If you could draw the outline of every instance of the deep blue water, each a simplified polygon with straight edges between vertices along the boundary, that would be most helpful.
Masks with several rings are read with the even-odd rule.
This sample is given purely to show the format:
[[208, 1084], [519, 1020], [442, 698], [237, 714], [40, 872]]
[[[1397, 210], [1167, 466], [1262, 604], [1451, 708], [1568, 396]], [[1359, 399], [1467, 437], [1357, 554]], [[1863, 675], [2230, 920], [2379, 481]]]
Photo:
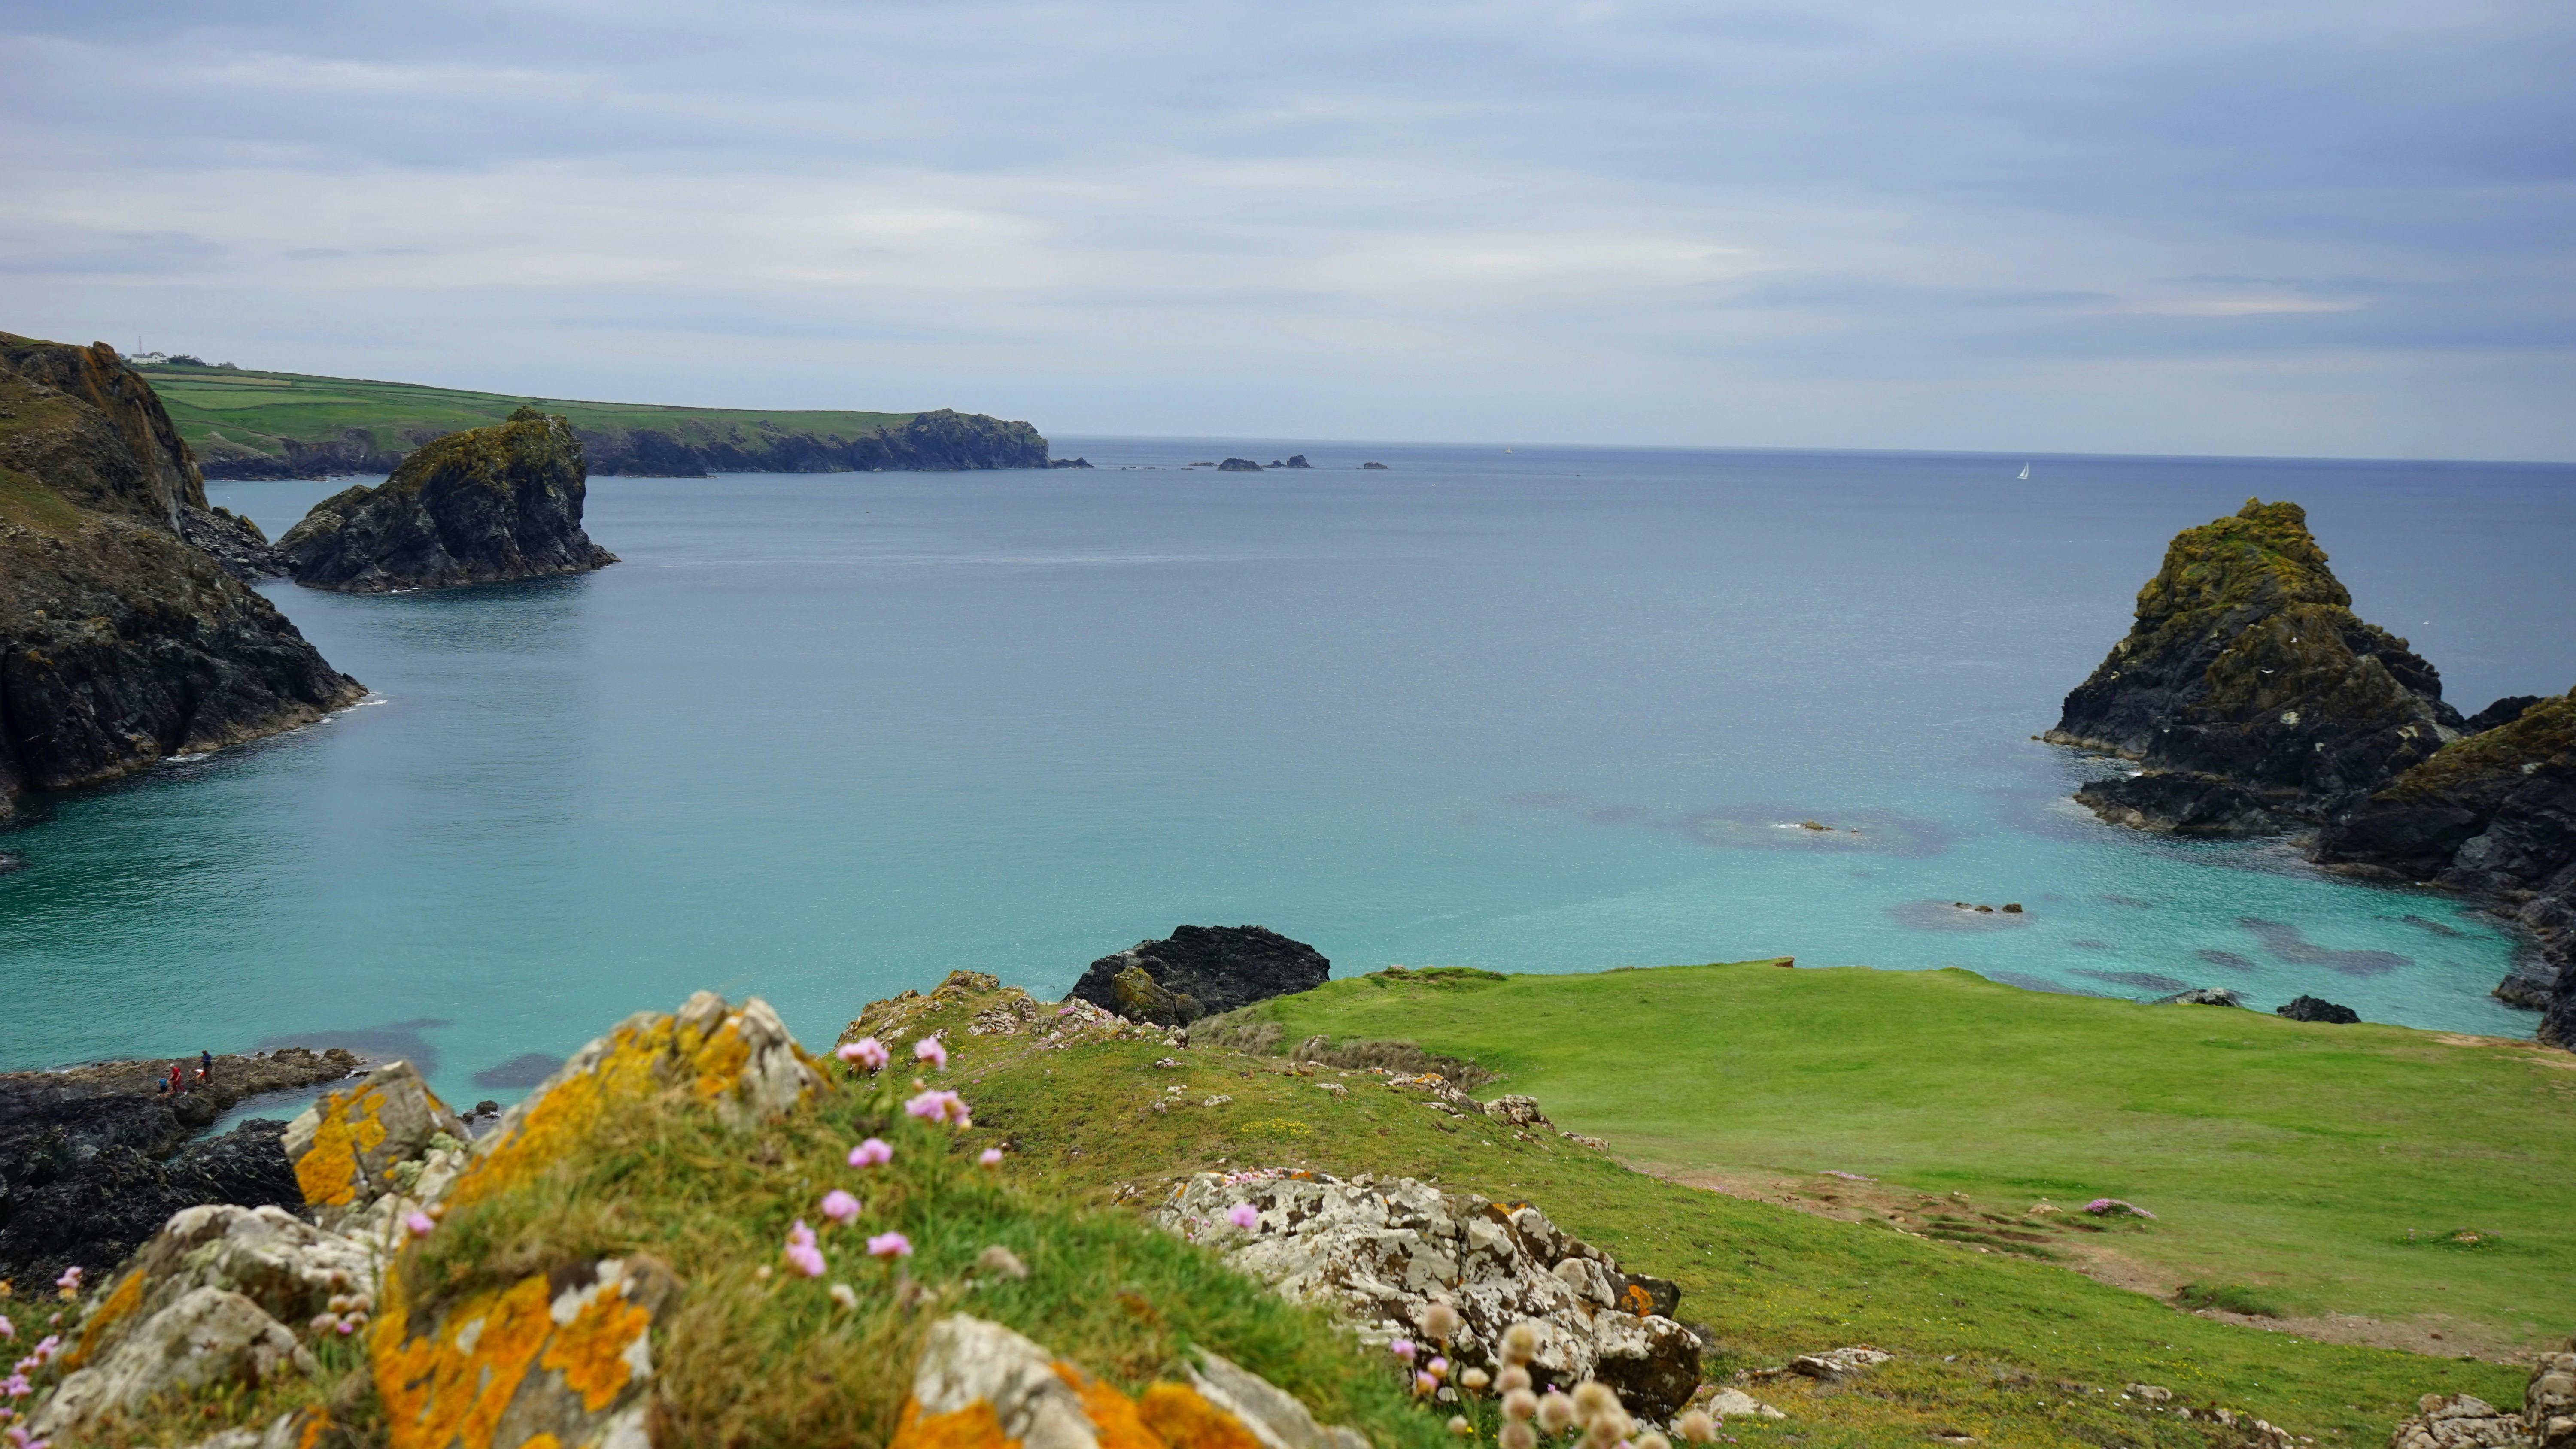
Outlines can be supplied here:
[[[2513, 943], [2457, 900], [2323, 878], [2275, 845], [2174, 845], [2100, 825], [2064, 798], [2096, 765], [2030, 740], [2119, 634], [2169, 535], [2260, 496], [2302, 501], [2363, 615], [2413, 639], [2463, 707], [2576, 683], [2576, 475], [2565, 467], [2118, 459], [1983, 457], [1070, 440], [1099, 471], [595, 481], [589, 526], [625, 562], [585, 578], [370, 599], [267, 590], [377, 700], [322, 725], [37, 809], [3, 840], [30, 865], [0, 880], [0, 1066], [321, 1037], [413, 1053], [453, 1098], [512, 1097], [471, 1077], [521, 1053], [562, 1054], [632, 1010], [671, 1007], [698, 986], [768, 996], [809, 1041], [827, 1040], [866, 1001], [968, 966], [1059, 993], [1092, 958], [1183, 923], [1262, 923], [1317, 944], [1344, 974], [1401, 962], [1548, 972], [1795, 953], [1802, 965], [1965, 966], [2005, 979], [2145, 998], [2185, 984], [2237, 986], [2262, 1008], [2310, 991], [2383, 1021], [2521, 1035], [2531, 1019], [2488, 998]], [[341, 483], [217, 484], [210, 493], [277, 533]], [[1218, 475], [1171, 464], [1295, 448], [1316, 471]], [[2022, 918], [1961, 917], [1950, 901], [2026, 904]]]

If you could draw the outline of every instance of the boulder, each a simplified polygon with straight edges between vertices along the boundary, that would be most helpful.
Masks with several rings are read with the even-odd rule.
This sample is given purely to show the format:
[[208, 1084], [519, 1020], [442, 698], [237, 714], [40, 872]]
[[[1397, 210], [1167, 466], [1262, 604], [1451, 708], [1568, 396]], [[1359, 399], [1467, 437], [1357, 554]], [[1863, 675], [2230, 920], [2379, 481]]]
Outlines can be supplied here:
[[382, 485], [353, 487], [318, 504], [276, 543], [299, 585], [345, 592], [384, 592], [526, 578], [598, 569], [617, 560], [582, 531], [587, 472], [583, 448], [566, 420], [521, 407], [502, 424], [447, 434], [413, 451]]
[[2471, 1395], [2444, 1396], [2428, 1394], [2419, 1402], [2419, 1414], [2400, 1422], [2391, 1433], [2390, 1449], [2531, 1449], [2535, 1442], [2521, 1416], [2506, 1413]]
[[651, 1334], [676, 1296], [674, 1277], [658, 1260], [640, 1255], [587, 1261], [444, 1301], [413, 1301], [401, 1272], [386, 1275], [383, 1307], [369, 1331], [369, 1353], [391, 1449], [446, 1449], [464, 1433], [466, 1442], [496, 1445], [560, 1444], [640, 1449], [650, 1442], [645, 1427], [654, 1362]]
[[2150, 1003], [2156, 1005], [2179, 1004], [2194, 1004], [2241, 1008], [2244, 1004], [2241, 994], [2230, 988], [2194, 988], [2156, 999]]
[[2140, 779], [2096, 783], [2078, 796], [2113, 821], [2208, 833], [2241, 833], [2258, 828], [2261, 816], [2328, 819], [2459, 736], [2463, 721], [2441, 698], [2439, 674], [2401, 639], [2358, 618], [2296, 504], [2249, 501], [2236, 515], [2181, 532], [2169, 545], [2161, 570], [2138, 594], [2134, 628], [2069, 696], [2048, 740], [2140, 761], [2149, 773], [2206, 777], [2172, 785]]
[[2537, 1449], [2576, 1449], [2576, 1339], [2570, 1339], [2562, 1351], [2540, 1355], [2525, 1391], [2523, 1421]]
[[221, 1385], [256, 1386], [288, 1370], [311, 1372], [315, 1362], [293, 1334], [246, 1296], [210, 1285], [189, 1290], [163, 1311], [153, 1315], [94, 1364], [69, 1376], [35, 1414], [31, 1428], [38, 1435], [78, 1435], [105, 1414], [138, 1410], [159, 1394]]
[[2302, 995], [2275, 1009], [2276, 1014], [2293, 1021], [2336, 1024], [2354, 1024], [2360, 1021], [2358, 1013], [2350, 1008], [2309, 995]]
[[1329, 978], [1329, 962], [1312, 947], [1259, 926], [1209, 927], [1182, 925], [1166, 939], [1146, 941], [1092, 963], [1069, 994], [1131, 1019], [1176, 1026], [1281, 995], [1312, 989]]
[[307, 1203], [324, 1208], [349, 1208], [413, 1185], [397, 1175], [397, 1167], [420, 1158], [443, 1135], [449, 1148], [461, 1145], [471, 1134], [406, 1061], [392, 1061], [376, 1067], [349, 1088], [328, 1092], [286, 1126], [283, 1143]]
[[[1565, 1386], [1595, 1378], [1618, 1390], [1632, 1412], [1661, 1421], [1680, 1411], [1699, 1383], [1700, 1349], [1697, 1337], [1669, 1316], [1679, 1294], [1667, 1281], [1624, 1274], [1608, 1255], [1562, 1232], [1535, 1207], [1496, 1204], [1472, 1194], [1447, 1193], [1410, 1179], [1337, 1179], [1322, 1174], [1271, 1170], [1199, 1175], [1182, 1185], [1154, 1216], [1159, 1226], [1219, 1250], [1231, 1265], [1269, 1284], [1292, 1301], [1316, 1303], [1349, 1315], [1371, 1343], [1425, 1337], [1424, 1317], [1435, 1301], [1454, 1308], [1466, 1326], [1444, 1346], [1453, 1362], [1496, 1369], [1502, 1331], [1523, 1319], [1540, 1325], [1543, 1343], [1529, 1369], [1539, 1383]], [[1259, 1213], [1250, 1230], [1233, 1227], [1228, 1213], [1242, 1203]]]

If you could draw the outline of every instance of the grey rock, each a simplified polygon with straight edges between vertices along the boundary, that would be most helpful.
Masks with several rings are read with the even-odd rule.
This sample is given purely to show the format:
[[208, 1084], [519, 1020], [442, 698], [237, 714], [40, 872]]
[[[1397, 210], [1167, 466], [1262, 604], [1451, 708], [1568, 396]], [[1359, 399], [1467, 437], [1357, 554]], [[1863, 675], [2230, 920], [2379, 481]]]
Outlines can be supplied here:
[[78, 1435], [108, 1413], [137, 1411], [159, 1394], [226, 1384], [252, 1388], [288, 1371], [312, 1372], [314, 1361], [291, 1332], [242, 1294], [208, 1286], [192, 1289], [163, 1311], [155, 1314], [100, 1359], [68, 1377], [35, 1415], [32, 1428], [38, 1435]]
[[2156, 999], [2151, 1005], [2194, 1004], [2230, 1007], [2242, 1007], [2244, 1003], [2241, 994], [2230, 988], [2196, 988]]

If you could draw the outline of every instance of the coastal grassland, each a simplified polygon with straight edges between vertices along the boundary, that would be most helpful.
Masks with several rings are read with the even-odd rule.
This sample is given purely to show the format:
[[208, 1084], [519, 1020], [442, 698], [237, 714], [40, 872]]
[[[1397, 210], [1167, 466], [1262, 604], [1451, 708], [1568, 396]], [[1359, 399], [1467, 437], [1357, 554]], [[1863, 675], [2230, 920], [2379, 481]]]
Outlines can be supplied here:
[[[2247, 1409], [2327, 1444], [2377, 1444], [2425, 1391], [2472, 1391], [2496, 1403], [2518, 1403], [2524, 1372], [2497, 1364], [2314, 1341], [2210, 1320], [2047, 1264], [1680, 1186], [1542, 1129], [1523, 1135], [1488, 1117], [1451, 1118], [1369, 1072], [1317, 1069], [1205, 1045], [1177, 1052], [1148, 1041], [1042, 1048], [1021, 1035], [973, 1036], [966, 1027], [983, 1000], [964, 996], [906, 1024], [907, 1033], [946, 1028], [953, 1058], [943, 1079], [976, 1106], [972, 1143], [1007, 1142], [1016, 1174], [1069, 1199], [1152, 1205], [1188, 1172], [1282, 1166], [1336, 1173], [1405, 1174], [1501, 1200], [1534, 1202], [1567, 1229], [1611, 1251], [1629, 1269], [1673, 1278], [1685, 1290], [1680, 1317], [1706, 1325], [1720, 1345], [1706, 1364], [1712, 1379], [1832, 1346], [1864, 1342], [1899, 1354], [1898, 1362], [1839, 1388], [1790, 1379], [1756, 1387], [1793, 1416], [1783, 1424], [1728, 1423], [1741, 1441], [1830, 1446], [1924, 1442], [1937, 1433], [1966, 1432], [1988, 1445], [2225, 1443], [2215, 1426], [2152, 1413], [2119, 1395], [2130, 1381], [2169, 1387], [2182, 1405]], [[1631, 1018], [1615, 1013], [1575, 1024], [1606, 1063], [1642, 1052]], [[1431, 988], [1395, 1012], [1428, 1038], [1443, 993]], [[1343, 982], [1325, 993], [1381, 989]]]
[[145, 365], [137, 368], [153, 386], [186, 442], [203, 452], [214, 437], [273, 456], [284, 456], [286, 438], [312, 444], [332, 441], [354, 429], [372, 436], [374, 448], [401, 451], [429, 436], [499, 423], [524, 404], [567, 417], [577, 429], [607, 432], [652, 429], [689, 442], [707, 442], [747, 433], [800, 433], [842, 443], [904, 423], [916, 414], [849, 411], [763, 411], [592, 402], [513, 396], [392, 382], [187, 366]]
[[[1405, 1037], [1504, 1074], [1482, 1093], [1530, 1092], [1560, 1125], [1608, 1138], [1621, 1159], [1658, 1174], [1703, 1181], [1798, 1179], [1808, 1198], [1855, 1195], [1828, 1171], [1879, 1178], [1881, 1193], [1965, 1194], [2016, 1225], [2037, 1199], [2067, 1209], [2107, 1195], [2157, 1214], [2108, 1235], [2053, 1228], [2027, 1247], [2074, 1262], [2114, 1254], [2164, 1293], [2189, 1282], [2239, 1286], [2291, 1317], [2335, 1313], [2411, 1322], [2459, 1347], [2536, 1346], [2576, 1328], [2576, 1224], [2566, 1211], [2576, 1171], [2576, 1057], [2524, 1044], [2375, 1025], [2303, 1024], [2241, 1009], [2146, 1004], [2019, 991], [1962, 971], [1790, 970], [1749, 963], [1560, 975], [1366, 976], [1252, 1008], [1285, 1039]], [[1908, 1229], [1953, 1229], [1911, 1213]]]

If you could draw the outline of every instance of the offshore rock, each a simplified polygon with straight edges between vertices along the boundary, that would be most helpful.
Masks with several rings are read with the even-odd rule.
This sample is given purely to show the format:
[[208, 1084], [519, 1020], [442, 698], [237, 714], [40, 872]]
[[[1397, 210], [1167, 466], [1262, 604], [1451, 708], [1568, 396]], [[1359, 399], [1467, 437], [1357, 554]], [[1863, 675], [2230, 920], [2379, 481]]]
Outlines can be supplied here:
[[2308, 995], [2302, 995], [2275, 1009], [2275, 1014], [2294, 1021], [2335, 1024], [2357, 1024], [2361, 1019], [2354, 1009]]
[[2076, 797], [2116, 821], [2231, 834], [2252, 827], [2261, 813], [2306, 819], [2330, 818], [2458, 736], [2462, 721], [2441, 699], [2438, 673], [2399, 638], [2356, 617], [2296, 504], [2249, 501], [2238, 514], [2177, 534], [2158, 573], [2139, 593], [2134, 627], [2087, 680], [2070, 693], [2050, 741], [2139, 760], [2150, 774], [2180, 773], [2240, 787], [2241, 795], [2221, 795], [2198, 781], [2168, 788], [2144, 777], [2090, 784]]
[[2489, 896], [2529, 931], [2538, 945], [2538, 960], [2519, 966], [2496, 994], [2544, 1007], [2540, 1038], [2576, 1050], [2576, 903], [2576, 691], [2528, 706], [2508, 723], [2456, 741], [2377, 792], [2346, 818], [2329, 823], [2317, 839], [2318, 861], [2385, 877], [2437, 883]]
[[1263, 466], [1253, 460], [1237, 457], [1227, 457], [1217, 465], [1218, 471], [1263, 471]]
[[2272, 834], [2289, 828], [2292, 822], [2280, 800], [2226, 780], [2198, 773], [2150, 771], [2131, 776], [2090, 782], [2079, 789], [2076, 798], [2109, 822], [2140, 829], [2196, 836], [2244, 836]]
[[100, 1271], [124, 1259], [180, 1210], [208, 1202], [301, 1206], [302, 1198], [274, 1121], [250, 1121], [221, 1136], [190, 1140], [247, 1097], [310, 1086], [350, 1074], [359, 1063], [348, 1051], [290, 1048], [264, 1055], [217, 1057], [209, 1081], [174, 1098], [157, 1092], [166, 1061], [110, 1062], [63, 1071], [0, 1074], [0, 1280], [49, 1281], [70, 1265]]
[[1259, 926], [1207, 927], [1182, 925], [1164, 940], [1150, 940], [1093, 962], [1069, 994], [1133, 1020], [1176, 1026], [1274, 997], [1312, 989], [1328, 980], [1329, 962], [1311, 947]]
[[104, 782], [171, 756], [210, 750], [312, 722], [362, 697], [361, 685], [330, 667], [285, 617], [185, 538], [182, 522], [206, 503], [196, 464], [149, 385], [103, 342], [84, 348], [0, 334], [0, 819], [10, 814], [9, 800], [26, 789], [63, 789]]
[[[1234, 1267], [1270, 1284], [1284, 1297], [1349, 1312], [1369, 1342], [1424, 1337], [1423, 1317], [1434, 1301], [1454, 1307], [1467, 1325], [1446, 1347], [1453, 1362], [1499, 1369], [1497, 1346], [1506, 1327], [1526, 1319], [1541, 1325], [1543, 1342], [1530, 1370], [1540, 1383], [1565, 1386], [1594, 1377], [1618, 1390], [1631, 1412], [1661, 1421], [1678, 1412], [1699, 1384], [1700, 1341], [1669, 1315], [1679, 1296], [1670, 1283], [1623, 1273], [1607, 1254], [1564, 1233], [1533, 1206], [1495, 1204], [1473, 1194], [1445, 1193], [1410, 1179], [1337, 1179], [1320, 1174], [1267, 1170], [1194, 1176], [1153, 1217], [1159, 1226], [1214, 1248]], [[1234, 1228], [1227, 1214], [1240, 1203], [1252, 1206], [1259, 1216], [1250, 1230]]]
[[376, 592], [520, 579], [596, 569], [618, 560], [590, 540], [581, 527], [587, 475], [583, 449], [567, 421], [522, 406], [500, 425], [445, 435], [413, 452], [383, 485], [353, 487], [319, 504], [276, 544], [299, 585], [345, 592]]

